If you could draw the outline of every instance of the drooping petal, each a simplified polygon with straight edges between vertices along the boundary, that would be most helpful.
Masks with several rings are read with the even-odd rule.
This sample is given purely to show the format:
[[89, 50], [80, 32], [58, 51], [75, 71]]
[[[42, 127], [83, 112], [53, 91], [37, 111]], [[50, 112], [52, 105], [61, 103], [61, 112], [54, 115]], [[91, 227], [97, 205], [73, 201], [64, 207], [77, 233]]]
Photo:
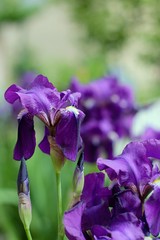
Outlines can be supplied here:
[[13, 104], [19, 97], [17, 93], [18, 92], [22, 90], [22, 88], [14, 84], [10, 86], [6, 91], [4, 96], [5, 96], [6, 101], [10, 103], [11, 104]]
[[66, 236], [67, 236], [69, 240], [85, 240], [85, 238], [82, 232], [81, 223], [83, 213], [85, 206], [86, 205], [80, 202], [79, 204], [78, 204], [70, 210], [66, 212], [65, 212], [64, 216], [64, 220], [63, 220]]
[[34, 117], [29, 114], [24, 114], [18, 120], [18, 135], [17, 142], [14, 149], [14, 159], [16, 160], [20, 160], [23, 158], [27, 160], [27, 159], [31, 158], [34, 152], [36, 144], [36, 140], [35, 135], [33, 118]]
[[133, 184], [139, 188], [143, 187], [147, 183], [148, 183], [151, 177], [152, 173], [152, 164], [149, 158], [150, 157], [155, 157], [159, 158], [159, 151], [160, 141], [156, 140], [157, 141], [149, 140], [147, 141], [132, 142], [126, 146], [122, 154], [112, 160], [107, 160], [101, 159], [103, 158], [98, 159], [97, 163], [100, 170], [102, 170], [106, 169], [106, 170], [111, 178], [112, 179], [116, 177], [117, 177], [120, 183], [126, 186], [129, 186]]
[[160, 235], [160, 187], [155, 187], [155, 188], [152, 194], [147, 200], [144, 205], [146, 218], [147, 222], [149, 226], [150, 231], [153, 236], [158, 236], [159, 233]]
[[48, 140], [49, 132], [48, 128], [46, 126], [45, 129], [44, 136], [42, 140], [39, 144], [40, 145], [38, 145], [42, 152], [47, 153], [45, 154], [50, 154], [50, 145]]
[[61, 109], [61, 115], [60, 120], [56, 127], [56, 132], [55, 136], [56, 142], [60, 147], [62, 150], [66, 158], [71, 159], [69, 160], [75, 161], [77, 156], [78, 148], [79, 150], [80, 138], [80, 126], [84, 116], [83, 112], [73, 107], [69, 107], [65, 109]]

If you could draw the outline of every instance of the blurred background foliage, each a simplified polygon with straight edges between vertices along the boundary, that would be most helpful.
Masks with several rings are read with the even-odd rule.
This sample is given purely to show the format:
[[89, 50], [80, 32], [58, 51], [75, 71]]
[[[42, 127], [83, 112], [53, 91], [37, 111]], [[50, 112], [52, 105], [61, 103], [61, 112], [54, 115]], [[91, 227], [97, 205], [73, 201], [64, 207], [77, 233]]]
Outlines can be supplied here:
[[[3, 97], [5, 89], [11, 84], [17, 82], [26, 71], [32, 71], [46, 75], [60, 91], [67, 87], [72, 76], [76, 76], [82, 82], [87, 82], [108, 73], [113, 73], [119, 77], [120, 81], [130, 84], [135, 91], [136, 99], [140, 102], [149, 102], [158, 98], [160, 94], [160, 87], [159, 89], [160, 77], [160, 1], [156, 0], [121, 0], [123, 1], [115, 0], [110, 1], [98, 0], [71, 0], [67, 1], [23, 0], [0, 0], [0, 131], [1, 135], [0, 146], [0, 240], [16, 240], [25, 239], [24, 231], [18, 215], [17, 204], [16, 181], [19, 163], [12, 160], [12, 153], [16, 139], [17, 129], [17, 124], [9, 105], [5, 103]], [[31, 189], [31, 195], [33, 210], [33, 220], [31, 226], [32, 235], [34, 240], [55, 239], [56, 233], [56, 210], [55, 179], [53, 169], [49, 157], [43, 154], [36, 148], [35, 155], [27, 163], [29, 173]], [[72, 183], [72, 174], [76, 165], [68, 161], [62, 172], [63, 184], [63, 190], [64, 207], [68, 206], [68, 200], [71, 193], [68, 190]], [[37, 137], [39, 141], [43, 135], [41, 125], [38, 122], [35, 127], [40, 130]], [[95, 166], [86, 165], [85, 169], [85, 173], [97, 170]]]

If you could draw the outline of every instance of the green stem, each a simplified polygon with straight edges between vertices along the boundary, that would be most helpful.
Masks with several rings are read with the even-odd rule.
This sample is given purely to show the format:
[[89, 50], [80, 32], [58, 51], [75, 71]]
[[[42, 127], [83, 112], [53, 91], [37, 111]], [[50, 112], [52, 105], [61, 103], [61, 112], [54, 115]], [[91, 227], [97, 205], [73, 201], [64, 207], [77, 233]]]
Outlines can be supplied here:
[[25, 228], [26, 235], [28, 240], [32, 240], [32, 237], [29, 229], [27, 228]]
[[62, 223], [62, 195], [61, 180], [61, 176], [60, 172], [56, 172], [56, 177], [57, 191], [57, 195], [58, 211], [58, 240], [63, 240], [64, 236], [64, 233]]

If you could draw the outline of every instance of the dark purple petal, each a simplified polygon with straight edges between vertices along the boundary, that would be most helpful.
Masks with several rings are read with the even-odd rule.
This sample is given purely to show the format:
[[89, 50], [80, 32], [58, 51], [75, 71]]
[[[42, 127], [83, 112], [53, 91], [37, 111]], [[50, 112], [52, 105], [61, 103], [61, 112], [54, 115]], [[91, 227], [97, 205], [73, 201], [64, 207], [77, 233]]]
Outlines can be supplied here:
[[23, 158], [27, 160], [27, 159], [31, 158], [34, 152], [36, 144], [35, 134], [34, 127], [33, 117], [28, 114], [24, 114], [21, 118], [18, 119], [18, 135], [17, 142], [15, 146], [14, 153], [14, 159], [16, 160], [20, 160]]
[[160, 188], [156, 186], [151, 196], [147, 200], [144, 205], [146, 218], [147, 222], [149, 226], [150, 231], [153, 236], [158, 236], [159, 233], [160, 235]]
[[67, 236], [69, 240], [85, 240], [84, 236], [82, 232], [81, 223], [82, 215], [86, 204], [80, 203], [78, 204], [70, 210], [66, 212], [65, 212], [63, 221], [66, 235]]
[[82, 137], [84, 144], [85, 148], [84, 152], [85, 156], [85, 161], [92, 162], [96, 162], [97, 157], [105, 156], [109, 158], [113, 157], [114, 148], [114, 144], [117, 139], [123, 137], [127, 137], [131, 135], [131, 127], [133, 122], [133, 118], [137, 111], [134, 103], [134, 99], [132, 89], [126, 86], [121, 84], [115, 76], [105, 76], [101, 78], [86, 84], [81, 84], [74, 78], [71, 83], [70, 88], [74, 93], [78, 91], [81, 93], [81, 97], [79, 105], [79, 108], [84, 112], [86, 116], [82, 125], [81, 131]]
[[96, 225], [92, 227], [92, 233], [94, 237], [95, 240], [111, 240], [111, 234], [110, 230], [109, 230], [103, 226]]
[[61, 109], [61, 115], [60, 120], [56, 127], [56, 132], [55, 136], [56, 142], [60, 147], [62, 149], [63, 153], [67, 159], [74, 161], [76, 160], [77, 155], [80, 143], [80, 126], [84, 116], [83, 112], [73, 107], [69, 107], [65, 109]]
[[89, 230], [92, 226], [97, 225], [99, 225], [106, 226], [109, 221], [111, 218], [110, 209], [109, 211], [108, 203], [106, 202], [93, 206], [89, 207], [85, 209], [82, 218], [82, 227], [83, 231], [85, 231]]
[[[97, 194], [101, 192], [99, 191], [104, 187], [104, 183], [105, 177], [104, 173], [92, 173], [85, 176], [84, 190], [83, 188], [82, 198], [81, 196], [82, 201], [88, 202], [92, 200], [94, 198], [96, 198]], [[98, 201], [97, 204], [100, 203], [101, 200], [98, 196], [98, 200], [97, 198]]]
[[[114, 198], [115, 204], [114, 202], [113, 209], [114, 215], [119, 215], [117, 214], [128, 212], [132, 212], [139, 218], [143, 217], [142, 216], [142, 208], [141, 201], [138, 196], [139, 195], [135, 194], [130, 190], [123, 190], [116, 194], [114, 194]], [[113, 200], [112, 201], [113, 203]]]
[[45, 154], [50, 154], [50, 145], [48, 140], [49, 132], [48, 128], [46, 126], [45, 129], [44, 136], [42, 140], [39, 144], [40, 145], [38, 145], [42, 152], [47, 153]]

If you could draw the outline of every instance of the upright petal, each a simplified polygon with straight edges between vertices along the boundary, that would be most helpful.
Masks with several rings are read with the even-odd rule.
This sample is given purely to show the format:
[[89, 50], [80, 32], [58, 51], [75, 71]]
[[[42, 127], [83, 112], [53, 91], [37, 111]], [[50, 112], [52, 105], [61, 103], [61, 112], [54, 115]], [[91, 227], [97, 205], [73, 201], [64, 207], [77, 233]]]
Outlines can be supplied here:
[[[104, 183], [105, 177], [104, 173], [99, 173], [101, 172], [97, 173], [88, 174], [85, 176], [85, 180], [84, 187], [82, 195], [82, 201], [88, 202], [92, 200], [92, 199], [96, 199], [96, 197], [99, 204], [101, 200], [98, 195], [98, 197], [97, 198], [97, 194], [101, 192], [99, 191], [104, 187]], [[95, 184], [92, 184], [93, 183]]]
[[29, 115], [30, 114], [26, 114], [22, 116], [18, 120], [18, 135], [17, 142], [14, 149], [14, 159], [16, 160], [20, 160], [23, 158], [27, 160], [27, 159], [31, 158], [34, 152], [36, 144], [35, 134], [34, 127], [33, 116]]
[[56, 127], [56, 132], [55, 136], [56, 142], [60, 147], [62, 150], [66, 158], [71, 159], [69, 160], [75, 161], [77, 156], [78, 148], [79, 150], [80, 140], [80, 126], [84, 116], [83, 112], [75, 108], [70, 106], [65, 109], [61, 109], [61, 115], [60, 120]]
[[60, 94], [54, 86], [49, 82], [47, 78], [42, 75], [38, 75], [30, 85], [27, 90], [20, 87], [16, 85], [12, 85], [12, 86], [8, 88], [5, 94], [5, 98], [8, 102], [12, 104], [15, 100], [19, 99], [22, 105], [22, 108], [27, 109], [30, 114], [40, 116], [45, 122], [49, 124], [51, 120], [50, 119], [50, 112], [54, 112], [58, 105], [60, 100]]

